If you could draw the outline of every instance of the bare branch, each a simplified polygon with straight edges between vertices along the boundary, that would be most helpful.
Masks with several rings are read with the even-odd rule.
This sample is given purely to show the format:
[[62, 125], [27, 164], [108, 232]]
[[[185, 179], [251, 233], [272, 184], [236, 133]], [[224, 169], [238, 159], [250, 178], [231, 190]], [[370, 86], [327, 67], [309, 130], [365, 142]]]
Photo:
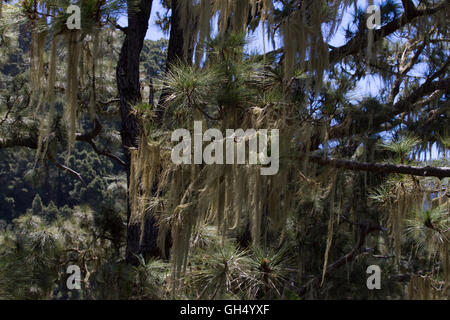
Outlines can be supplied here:
[[416, 63], [420, 55], [426, 47], [427, 41], [424, 40], [417, 50], [414, 54], [412, 58], [409, 58], [409, 53], [414, 45], [414, 44], [407, 45], [401, 59], [399, 63], [399, 73], [396, 78], [386, 103], [393, 103], [395, 99], [399, 92], [401, 84], [404, 80], [405, 76], [412, 68]]
[[118, 162], [120, 165], [125, 166], [125, 162], [122, 160], [117, 156], [111, 153], [106, 150], [100, 150], [97, 146], [93, 140], [99, 135], [102, 129], [102, 126], [97, 116], [94, 120], [94, 127], [92, 131], [82, 134], [77, 134], [76, 140], [78, 141], [82, 141], [88, 143], [97, 154], [105, 156], [113, 160]]
[[109, 18], [107, 20], [111, 25], [112, 26], [126, 34], [128, 29], [127, 27], [123, 27], [121, 26], [115, 21]]
[[86, 187], [87, 186], [84, 180], [79, 173], [68, 167], [57, 162], [51, 153], [47, 153], [47, 157], [50, 162], [58, 168], [64, 171], [65, 171], [76, 178], [77, 179]]
[[97, 154], [105, 156], [113, 160], [118, 162], [120, 165], [125, 166], [125, 162], [117, 156], [105, 150], [102, 150], [98, 149], [97, 145], [92, 141], [94, 140], [87, 140], [86, 142], [91, 145], [92, 148]]
[[403, 174], [426, 177], [436, 177], [440, 179], [450, 177], [450, 167], [444, 167], [440, 168], [427, 166], [423, 167], [401, 165], [360, 162], [340, 159], [324, 158], [321, 156], [315, 155], [311, 155], [307, 158], [312, 162], [322, 165], [331, 166], [336, 168], [340, 168], [348, 170], [363, 171], [387, 174]]

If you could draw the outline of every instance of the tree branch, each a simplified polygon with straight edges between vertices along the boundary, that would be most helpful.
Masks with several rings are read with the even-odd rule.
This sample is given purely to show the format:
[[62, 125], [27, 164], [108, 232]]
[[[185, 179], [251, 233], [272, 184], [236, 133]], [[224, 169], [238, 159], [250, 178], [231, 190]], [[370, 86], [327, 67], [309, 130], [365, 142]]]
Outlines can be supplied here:
[[426, 47], [427, 42], [425, 39], [422, 44], [418, 48], [411, 59], [409, 56], [409, 52], [413, 49], [414, 44], [407, 44], [403, 54], [399, 62], [399, 72], [395, 80], [392, 88], [387, 100], [387, 103], [391, 104], [394, 103], [395, 98], [398, 94], [402, 83], [404, 80], [405, 76], [412, 68], [416, 63], [420, 55]]
[[408, 166], [404, 165], [385, 164], [361, 162], [339, 159], [327, 158], [317, 155], [311, 155], [307, 158], [312, 162], [322, 165], [331, 166], [336, 168], [340, 168], [348, 170], [361, 171], [388, 174], [403, 174], [426, 177], [436, 177], [440, 179], [450, 177], [450, 167], [444, 167], [440, 168], [427, 166], [425, 167]]
[[118, 24], [117, 22], [112, 19], [108, 18], [107, 20], [111, 25], [112, 26], [126, 34], [127, 34], [128, 30], [128, 28], [127, 27], [123, 27]]
[[93, 141], [94, 140], [87, 140], [86, 142], [91, 145], [92, 148], [97, 154], [105, 156], [111, 159], [116, 161], [121, 165], [125, 167], [125, 162], [117, 156], [105, 150], [99, 150], [97, 146]]
[[77, 179], [86, 187], [87, 186], [84, 180], [79, 173], [68, 167], [59, 163], [56, 161], [51, 153], [47, 153], [47, 157], [50, 162], [56, 167], [64, 171], [65, 171], [76, 178]]
[[[397, 19], [392, 21], [381, 28], [373, 31], [374, 43], [390, 35], [411, 22], [416, 18], [423, 16], [434, 14], [439, 11], [446, 10], [449, 5], [449, 1], [444, 1], [435, 7], [421, 10], [414, 9], [406, 2], [410, 1], [403, 1], [406, 6], [404, 14]], [[356, 54], [363, 49], [367, 47], [368, 39], [368, 33], [363, 34], [359, 33], [344, 45], [331, 50], [329, 58], [330, 64], [333, 64], [338, 62], [349, 55]]]
[[100, 150], [97, 146], [93, 140], [99, 135], [102, 129], [102, 127], [99, 119], [97, 116], [94, 120], [94, 127], [92, 131], [82, 134], [77, 134], [76, 140], [78, 141], [82, 141], [88, 143], [97, 154], [102, 155], [108, 157], [113, 160], [118, 162], [120, 165], [125, 166], [125, 162], [122, 160], [117, 156], [105, 150]]
[[316, 276], [310, 280], [307, 284], [298, 289], [297, 288], [297, 293], [300, 297], [304, 295], [309, 291], [312, 286], [321, 280], [324, 275], [324, 278], [324, 279], [328, 278], [331, 274], [333, 272], [350, 262], [360, 255], [366, 252], [368, 250], [363, 248], [365, 240], [370, 233], [378, 231], [386, 231], [385, 228], [378, 225], [374, 225], [368, 221], [365, 221], [361, 223], [350, 222], [351, 224], [360, 226], [360, 236], [358, 241], [352, 250], [348, 253], [327, 267], [323, 276], [322, 274]]
[[[372, 128], [374, 128], [373, 132], [386, 130], [380, 126], [390, 121], [400, 114], [406, 112], [410, 112], [414, 110], [414, 108], [421, 107], [421, 104], [415, 104], [423, 97], [430, 94], [434, 95], [436, 91], [440, 92], [442, 94], [446, 92], [450, 87], [450, 78], [438, 81], [427, 81], [415, 90], [407, 97], [400, 100], [391, 107], [389, 112], [380, 113], [380, 115], [375, 115], [372, 122]], [[355, 118], [354, 120], [350, 112], [347, 116], [345, 121], [338, 125], [331, 127], [329, 133], [329, 139], [333, 140], [345, 137], [349, 134], [357, 135], [367, 129], [367, 127], [361, 126]], [[313, 137], [312, 150], [316, 150], [322, 141], [318, 136]], [[432, 78], [434, 79], [436, 74], [440, 74], [443, 69], [442, 67]], [[444, 64], [448, 65], [449, 61]], [[348, 123], [350, 120], [351, 124]]]
[[[120, 165], [125, 166], [125, 162], [117, 156], [105, 150], [100, 150], [97, 146], [93, 140], [101, 133], [102, 126], [97, 116], [94, 121], [94, 128], [90, 131], [82, 134], [77, 132], [76, 137], [76, 141], [88, 143], [97, 154], [105, 156], [113, 160], [118, 162]], [[24, 137], [15, 137], [6, 139], [0, 138], [0, 149], [4, 148], [21, 147], [27, 147], [31, 149], [37, 149], [38, 145], [37, 136], [30, 136]], [[73, 170], [56, 162], [56, 160], [52, 157], [48, 157], [50, 162], [51, 162], [58, 168], [69, 173], [84, 183], [84, 182], [79, 174]]]
[[407, 97], [397, 102], [393, 107], [393, 113], [389, 115], [388, 119], [398, 114], [405, 112], [412, 111], [410, 107], [415, 105], [415, 104], [419, 99], [428, 94], [432, 94], [434, 92], [438, 90], [448, 90], [450, 87], [450, 78], [439, 81], [427, 81], [417, 89], [413, 93]]
[[19, 147], [27, 147], [32, 149], [36, 149], [37, 147], [37, 141], [36, 137], [28, 136], [30, 137], [16, 137], [7, 139], [1, 138], [0, 139], [0, 149], [6, 148]]

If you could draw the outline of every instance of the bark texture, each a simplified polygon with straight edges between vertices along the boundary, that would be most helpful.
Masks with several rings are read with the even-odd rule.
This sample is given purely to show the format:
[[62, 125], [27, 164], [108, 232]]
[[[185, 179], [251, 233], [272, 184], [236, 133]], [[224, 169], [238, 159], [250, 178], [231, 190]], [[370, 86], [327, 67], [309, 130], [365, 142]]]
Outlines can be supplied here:
[[[125, 39], [121, 50], [116, 72], [117, 86], [120, 97], [120, 111], [122, 124], [121, 133], [122, 143], [124, 150], [128, 187], [130, 183], [130, 148], [138, 148], [139, 129], [137, 120], [135, 116], [132, 112], [132, 106], [140, 102], [142, 98], [140, 92], [139, 69], [139, 60], [144, 40], [148, 27], [148, 22], [150, 17], [153, 0], [144, 0], [136, 1], [130, 0], [127, 2], [128, 8], [128, 26], [125, 30]], [[137, 261], [136, 255], [141, 254], [145, 257], [157, 255], [157, 248], [156, 244], [157, 230], [154, 220], [150, 217], [148, 223], [146, 222], [143, 230], [145, 236], [141, 239], [141, 226], [138, 224], [130, 224], [131, 210], [128, 202], [127, 223], [127, 236], [126, 259], [127, 263], [136, 264]]]

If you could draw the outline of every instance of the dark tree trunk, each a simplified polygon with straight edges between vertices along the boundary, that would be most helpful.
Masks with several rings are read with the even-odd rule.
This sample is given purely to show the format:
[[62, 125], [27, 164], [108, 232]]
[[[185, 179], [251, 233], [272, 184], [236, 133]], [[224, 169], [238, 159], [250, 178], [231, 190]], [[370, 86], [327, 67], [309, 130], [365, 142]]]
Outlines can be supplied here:
[[[186, 62], [184, 51], [184, 31], [180, 23], [181, 22], [180, 11], [178, 0], [171, 0], [171, 9], [172, 11], [170, 19], [170, 25], [171, 25], [167, 56], [166, 63], [166, 72], [168, 72], [171, 66], [179, 62], [179, 61]], [[167, 90], [162, 90], [159, 100], [156, 112], [156, 115], [159, 122], [163, 122], [164, 116], [164, 103], [168, 95]]]
[[172, 6], [172, 12], [170, 20], [171, 28], [170, 33], [170, 37], [168, 47], [168, 51], [166, 65], [166, 71], [168, 71], [171, 65], [175, 63], [179, 60], [181, 61], [185, 61], [184, 56], [184, 33], [182, 28], [180, 25], [181, 20], [179, 7], [178, 0], [171, 0]]
[[[141, 102], [139, 75], [139, 63], [140, 55], [148, 26], [153, 0], [142, 0], [138, 1], [128, 0], [128, 26], [125, 30], [126, 36], [121, 51], [116, 71], [117, 85], [120, 98], [120, 110], [122, 122], [121, 135], [124, 150], [128, 187], [130, 182], [130, 148], [136, 148], [138, 144], [139, 130], [137, 121], [135, 116], [131, 111], [131, 106]], [[144, 232], [150, 236], [144, 238], [141, 244], [140, 239], [141, 225], [129, 224], [131, 212], [129, 203], [128, 202], [127, 223], [127, 238], [126, 261], [133, 264], [137, 262], [135, 254], [142, 254], [147, 257], [156, 250], [156, 240], [157, 230], [153, 219], [146, 223]]]

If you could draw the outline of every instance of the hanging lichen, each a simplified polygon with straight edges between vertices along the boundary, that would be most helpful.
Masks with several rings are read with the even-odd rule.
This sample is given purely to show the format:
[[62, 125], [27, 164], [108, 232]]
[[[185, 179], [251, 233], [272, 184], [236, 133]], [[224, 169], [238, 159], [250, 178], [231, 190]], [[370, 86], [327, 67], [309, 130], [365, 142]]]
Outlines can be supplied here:
[[328, 264], [329, 253], [332, 245], [334, 229], [335, 220], [337, 220], [335, 216], [335, 199], [337, 172], [333, 178], [330, 187], [329, 213], [328, 234], [327, 232], [326, 248], [324, 256], [324, 260], [322, 276], [321, 284], [322, 286], [325, 280], [326, 271]]
[[408, 285], [408, 296], [409, 300], [436, 300], [443, 299], [445, 300], [449, 298], [448, 292], [448, 282], [443, 285], [440, 284], [434, 280], [429, 276], [412, 275], [410, 281]]
[[91, 120], [95, 119], [96, 109], [95, 111], [96, 103], [97, 81], [97, 75], [99, 63], [98, 63], [100, 48], [100, 42], [101, 44], [100, 38], [101, 36], [99, 30], [95, 29], [93, 33], [92, 42], [92, 47], [90, 63], [91, 69], [91, 76], [90, 93], [89, 108], [89, 112]]
[[45, 98], [46, 106], [48, 106], [45, 110], [41, 110], [41, 114], [39, 134], [38, 138], [37, 149], [35, 157], [35, 167], [38, 160], [43, 160], [47, 153], [48, 146], [50, 142], [51, 124], [54, 115], [55, 109], [55, 87], [56, 77], [57, 55], [58, 37], [53, 35], [52, 39], [50, 52], [49, 65], [49, 69], [47, 83], [47, 87], [45, 91]]
[[45, 28], [45, 21], [39, 20], [32, 23], [33, 27], [31, 33], [31, 48], [30, 52], [31, 56], [31, 83], [32, 93], [30, 99], [30, 104], [34, 104], [34, 109], [36, 115], [41, 113], [41, 109], [44, 91], [43, 88], [43, 82], [44, 76], [43, 71], [44, 67], [45, 49], [45, 43], [47, 35], [47, 31]]
[[130, 182], [129, 193], [131, 212], [130, 223], [135, 224], [141, 223], [141, 222], [145, 217], [147, 205], [152, 196], [152, 188], [156, 179], [160, 162], [160, 150], [158, 145], [153, 145], [142, 139], [138, 149], [131, 150], [130, 175]]
[[66, 103], [64, 116], [68, 127], [68, 155], [70, 155], [75, 143], [76, 133], [78, 118], [78, 98], [79, 72], [79, 65], [81, 49], [81, 42], [79, 38], [79, 31], [69, 32], [65, 35], [67, 44], [67, 68], [66, 99]]
[[[328, 2], [323, 0], [317, 1], [305, 1], [284, 18], [279, 25], [279, 29], [283, 43], [285, 76], [287, 80], [298, 70], [310, 72], [315, 79], [314, 83], [317, 89], [322, 83], [323, 72], [328, 68], [328, 45], [324, 39], [328, 40], [336, 31], [344, 9], [352, 5], [356, 6], [356, 0], [349, 0], [333, 2], [330, 9]], [[203, 51], [205, 41], [209, 38], [211, 31], [211, 22], [216, 15], [219, 35], [235, 32], [241, 32], [246, 29], [251, 21], [249, 15], [253, 19], [259, 17], [264, 29], [267, 33], [267, 38], [274, 43], [275, 30], [272, 22], [273, 16], [273, 1], [267, 0], [262, 1], [252, 0], [231, 0], [215, 1], [203, 0], [201, 1], [179, 1], [179, 8], [181, 15], [181, 25], [184, 30], [191, 30], [198, 39], [198, 44], [196, 50], [196, 61], [199, 62]], [[189, 47], [189, 37], [185, 37], [184, 49], [186, 54]], [[324, 35], [322, 26], [325, 22], [329, 24], [328, 33]]]

